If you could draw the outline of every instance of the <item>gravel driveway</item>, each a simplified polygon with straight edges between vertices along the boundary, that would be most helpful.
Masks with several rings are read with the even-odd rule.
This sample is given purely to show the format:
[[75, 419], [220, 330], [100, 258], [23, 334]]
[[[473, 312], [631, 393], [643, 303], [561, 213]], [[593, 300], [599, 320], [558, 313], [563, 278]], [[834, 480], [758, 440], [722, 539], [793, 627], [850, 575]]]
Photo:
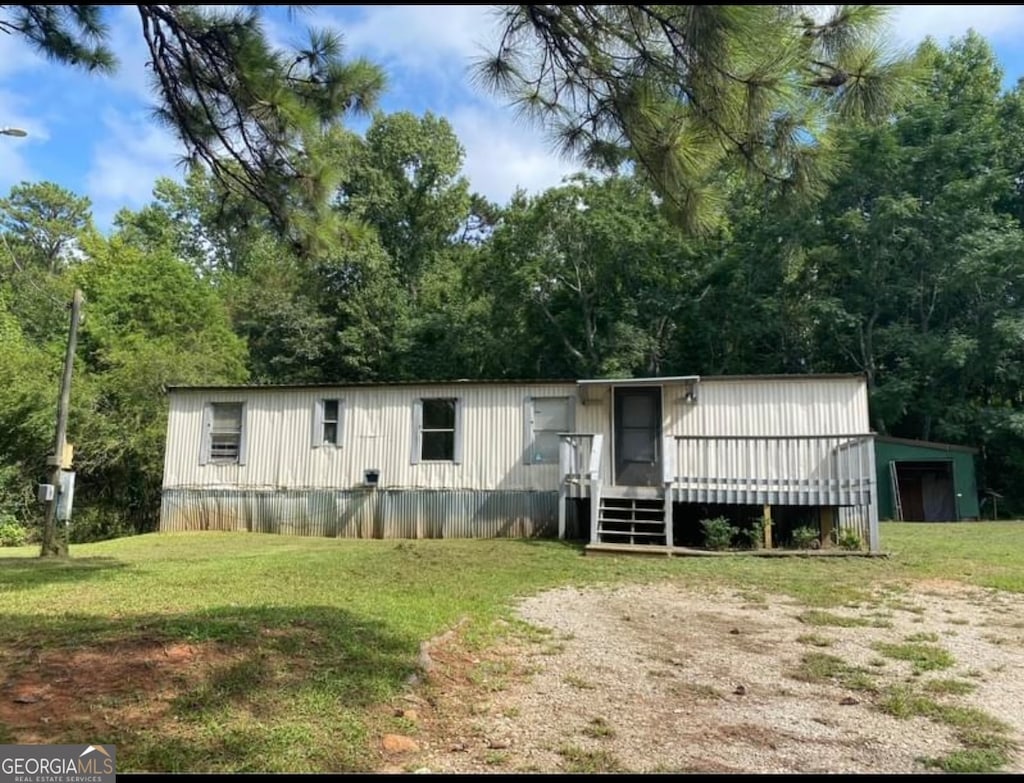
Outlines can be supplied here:
[[1024, 772], [1016, 745], [1024, 736], [1024, 597], [968, 588], [956, 583], [934, 582], [878, 594], [862, 604], [818, 612], [781, 596], [752, 596], [736, 591], [698, 593], [668, 584], [554, 590], [524, 600], [516, 610], [524, 625], [511, 624], [505, 643], [477, 650], [456, 633], [431, 648], [433, 666], [427, 682], [403, 704], [417, 750], [385, 758], [383, 768], [443, 772], [582, 772], [619, 771], [904, 773], [928, 770], [926, 762], [988, 745], [978, 735], [994, 738], [1006, 749], [1005, 771]]

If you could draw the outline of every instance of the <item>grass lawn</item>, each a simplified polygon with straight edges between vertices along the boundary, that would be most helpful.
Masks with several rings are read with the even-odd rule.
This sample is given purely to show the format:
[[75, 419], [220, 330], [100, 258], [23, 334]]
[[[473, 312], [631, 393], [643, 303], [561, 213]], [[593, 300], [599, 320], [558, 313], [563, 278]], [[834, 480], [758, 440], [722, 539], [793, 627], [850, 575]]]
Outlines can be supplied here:
[[1024, 522], [953, 524], [882, 524], [882, 542], [892, 558], [701, 559], [585, 558], [577, 546], [551, 541], [465, 540], [437, 541], [357, 541], [223, 533], [157, 534], [73, 547], [69, 562], [40, 562], [35, 547], [0, 551], [0, 742], [116, 743], [119, 771], [218, 772], [332, 772], [372, 770], [377, 760], [374, 739], [379, 731], [401, 729], [382, 707], [399, 694], [415, 667], [420, 643], [469, 618], [469, 630], [485, 642], [493, 620], [506, 613], [513, 598], [554, 585], [669, 578], [683, 584], [740, 587], [752, 593], [786, 593], [819, 608], [854, 600], [875, 586], [928, 578], [957, 579], [981, 586], [1024, 592]]

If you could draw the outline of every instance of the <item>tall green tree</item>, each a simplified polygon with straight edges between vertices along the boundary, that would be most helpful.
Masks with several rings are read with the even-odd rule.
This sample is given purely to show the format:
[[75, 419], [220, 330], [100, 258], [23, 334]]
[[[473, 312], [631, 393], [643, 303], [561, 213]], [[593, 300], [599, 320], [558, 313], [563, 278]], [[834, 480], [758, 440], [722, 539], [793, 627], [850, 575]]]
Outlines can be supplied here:
[[988, 43], [973, 33], [943, 49], [926, 42], [920, 53], [934, 64], [929, 88], [889, 124], [850, 125], [837, 134], [837, 147], [849, 164], [815, 208], [796, 214], [770, 209], [752, 212], [745, 268], [779, 269], [767, 278], [754, 296], [764, 302], [793, 303], [788, 319], [808, 369], [864, 372], [868, 378], [873, 424], [878, 431], [914, 438], [949, 440], [983, 447], [984, 480], [1000, 492], [1016, 497], [1013, 465], [1024, 466], [1020, 445], [1021, 309], [1024, 237], [1020, 220], [1021, 133], [1015, 121], [1017, 96], [1002, 94], [1002, 74]]
[[480, 288], [494, 292], [493, 315], [504, 351], [495, 346], [496, 357], [523, 351], [516, 374], [541, 377], [626, 376], [664, 372], [667, 350], [678, 337], [675, 327], [697, 294], [699, 263], [691, 241], [665, 219], [648, 187], [634, 178], [611, 178], [601, 181], [580, 176], [571, 183], [532, 198], [521, 195], [514, 199], [494, 234]]
[[566, 152], [580, 155], [587, 163], [616, 167], [628, 160], [644, 173], [677, 217], [692, 226], [706, 225], [716, 217], [723, 194], [720, 175], [724, 166], [752, 171], [781, 188], [816, 191], [831, 170], [831, 127], [835, 119], [860, 116], [885, 118], [898, 106], [914, 80], [915, 65], [890, 47], [880, 33], [887, 9], [869, 5], [826, 6], [827, 16], [809, 7], [788, 5], [523, 5], [502, 7], [496, 47], [478, 64], [477, 75], [486, 86], [511, 99], [516, 107], [545, 126]]
[[53, 182], [23, 183], [13, 186], [7, 197], [0, 199], [0, 230], [4, 235], [10, 263], [19, 266], [34, 265], [54, 275], [66, 263], [80, 233], [91, 225], [91, 203], [87, 197], [79, 197]]
[[0, 199], [0, 287], [6, 290], [9, 310], [17, 320], [22, 335], [39, 346], [66, 333], [67, 319], [63, 304], [70, 300], [70, 290], [60, 274], [74, 259], [79, 236], [92, 222], [90, 202], [53, 183], [47, 182], [31, 183], [24, 182], [12, 187], [7, 197]]
[[410, 296], [415, 298], [421, 277], [442, 253], [451, 247], [462, 224], [469, 218], [471, 202], [468, 180], [461, 173], [464, 151], [448, 122], [428, 112], [421, 118], [405, 111], [388, 115], [378, 114], [369, 128], [357, 166], [343, 188], [341, 207], [375, 228]]
[[144, 532], [155, 528], [162, 475], [167, 413], [165, 386], [176, 384], [231, 384], [246, 380], [246, 344], [233, 332], [225, 305], [217, 293], [186, 265], [165, 250], [140, 251], [116, 235], [107, 240], [94, 235], [82, 241], [87, 257], [71, 272], [75, 284], [85, 293], [87, 314], [79, 337], [79, 365], [70, 424], [71, 440], [76, 443], [75, 461], [80, 475], [76, 502], [94, 511], [93, 516], [83, 515], [81, 523], [93, 535], [123, 531]]

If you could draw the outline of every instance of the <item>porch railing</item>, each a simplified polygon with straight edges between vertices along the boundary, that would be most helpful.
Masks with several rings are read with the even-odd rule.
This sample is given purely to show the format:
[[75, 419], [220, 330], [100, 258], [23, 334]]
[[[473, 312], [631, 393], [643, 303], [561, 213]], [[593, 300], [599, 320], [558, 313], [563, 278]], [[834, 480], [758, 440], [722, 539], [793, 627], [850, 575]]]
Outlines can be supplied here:
[[818, 436], [675, 436], [675, 467], [672, 485], [676, 502], [701, 503], [833, 506], [865, 506], [873, 503], [872, 491], [874, 483], [873, 435], [867, 434]]
[[566, 501], [568, 497], [584, 497], [584, 490], [591, 501], [591, 530], [597, 530], [597, 517], [599, 510], [601, 486], [600, 471], [604, 436], [600, 433], [562, 433], [559, 437], [559, 471], [561, 476], [558, 506], [559, 510], [558, 527], [559, 538], [564, 538], [566, 530]]

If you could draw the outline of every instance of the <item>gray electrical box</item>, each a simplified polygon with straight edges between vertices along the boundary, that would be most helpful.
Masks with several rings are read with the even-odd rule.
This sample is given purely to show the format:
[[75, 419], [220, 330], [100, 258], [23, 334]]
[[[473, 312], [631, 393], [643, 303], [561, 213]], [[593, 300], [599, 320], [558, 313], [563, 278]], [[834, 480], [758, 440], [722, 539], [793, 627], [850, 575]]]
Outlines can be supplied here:
[[71, 517], [73, 501], [75, 481], [75, 471], [60, 471], [60, 491], [57, 498], [56, 517], [59, 521], [69, 521]]
[[37, 498], [40, 503], [49, 502], [53, 500], [55, 492], [55, 487], [51, 484], [39, 484], [37, 488]]

